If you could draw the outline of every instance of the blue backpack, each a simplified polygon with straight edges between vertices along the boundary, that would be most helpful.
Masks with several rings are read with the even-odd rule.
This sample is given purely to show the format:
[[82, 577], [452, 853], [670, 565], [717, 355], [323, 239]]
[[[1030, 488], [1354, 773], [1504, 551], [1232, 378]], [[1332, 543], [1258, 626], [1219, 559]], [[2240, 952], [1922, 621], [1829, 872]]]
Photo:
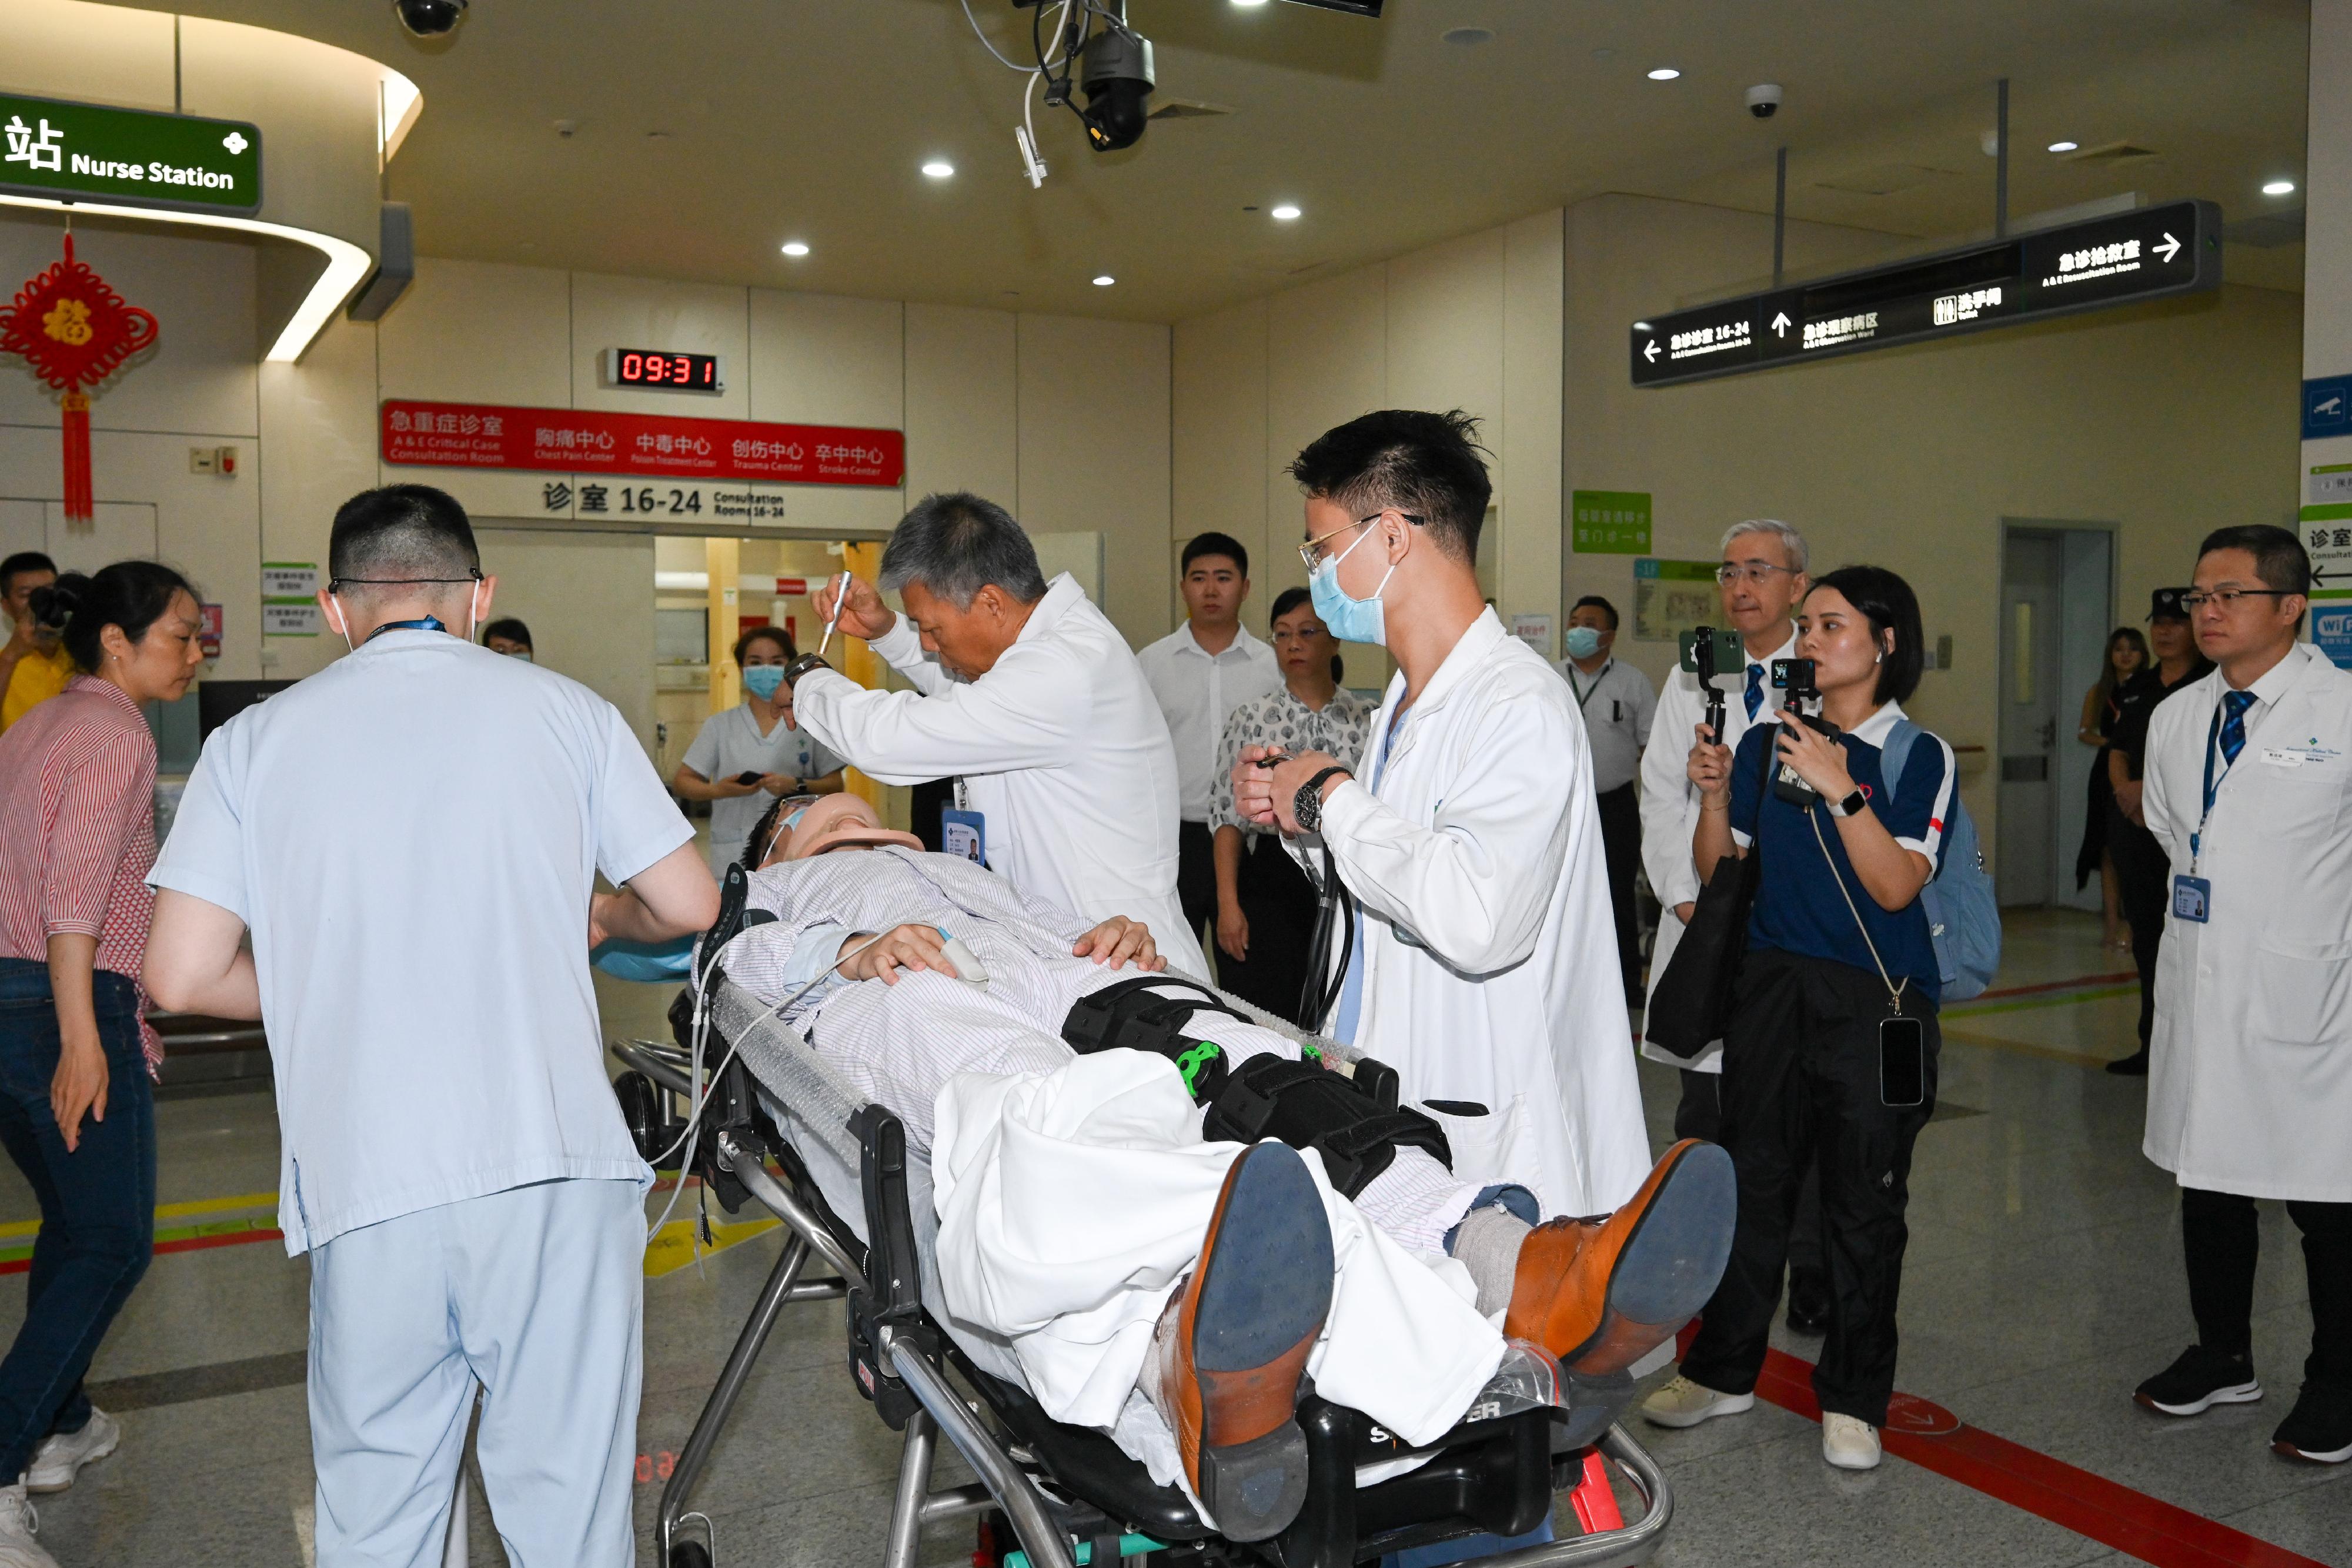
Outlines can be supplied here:
[[[1976, 998], [1988, 988], [2000, 964], [2001, 929], [1993, 882], [1984, 865], [1978, 833], [1959, 797], [1956, 779], [1949, 817], [1943, 829], [1943, 862], [1920, 894], [1940, 972], [1940, 1003], [1947, 1004]], [[1882, 771], [1889, 804], [1914, 743], [1924, 732], [1906, 718], [1895, 723], [1882, 748]]]

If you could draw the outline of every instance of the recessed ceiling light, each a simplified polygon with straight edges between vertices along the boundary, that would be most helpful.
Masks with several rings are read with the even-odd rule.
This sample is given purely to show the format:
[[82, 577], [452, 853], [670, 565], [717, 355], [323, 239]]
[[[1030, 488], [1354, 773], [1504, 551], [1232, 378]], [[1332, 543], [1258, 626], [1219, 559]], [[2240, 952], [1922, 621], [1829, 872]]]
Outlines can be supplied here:
[[2296, 188], [2293, 181], [2281, 179], [2269, 182], [2262, 186], [2263, 194], [2273, 196], [2279, 196], [2293, 193]]
[[1677, 68], [1662, 67], [1649, 70], [1646, 74], [1649, 79], [1655, 81], [1667, 81], [1678, 78], [1682, 73]]
[[1256, 8], [1266, 4], [1268, 0], [1232, 0], [1232, 4], [1238, 8]]
[[955, 172], [953, 164], [942, 159], [934, 159], [921, 164], [921, 172], [931, 179], [941, 180], [951, 177]]
[[1270, 211], [1270, 216], [1278, 221], [1289, 222], [1297, 219], [1301, 214], [1301, 209], [1295, 204], [1284, 204], [1273, 207]]
[[793, 240], [782, 245], [782, 251], [784, 256], [796, 258], [806, 256], [810, 252], [810, 247], [806, 243]]
[[1465, 47], [1479, 46], [1492, 40], [1495, 36], [1491, 29], [1480, 26], [1462, 26], [1450, 29], [1440, 36], [1444, 43]]
[[2054, 154], [2069, 152], [2077, 150], [2079, 144], [2073, 141], [2063, 140], [2050, 143], [2047, 148], [2048, 152]]
[[1092, 279], [1092, 283], [1097, 287], [1108, 287], [1113, 286], [1116, 280], [1114, 277], [1108, 274], [1096, 275]]

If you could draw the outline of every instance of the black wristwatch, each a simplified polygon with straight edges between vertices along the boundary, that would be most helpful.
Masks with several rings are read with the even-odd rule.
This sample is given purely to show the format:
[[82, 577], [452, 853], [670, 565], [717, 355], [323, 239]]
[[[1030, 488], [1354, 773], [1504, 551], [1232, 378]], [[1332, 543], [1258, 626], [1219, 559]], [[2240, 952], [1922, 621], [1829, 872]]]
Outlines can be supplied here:
[[1294, 815], [1303, 834], [1319, 831], [1322, 804], [1321, 789], [1324, 784], [1335, 776], [1350, 773], [1350, 769], [1334, 765], [1318, 771], [1297, 791], [1294, 799]]
[[1861, 789], [1857, 788], [1841, 800], [1832, 803], [1830, 808], [1834, 814], [1842, 818], [1848, 818], [1857, 815], [1865, 809], [1866, 798]]
[[784, 680], [787, 686], [796, 685], [798, 680], [817, 668], [831, 669], [830, 665], [814, 653], [803, 653], [785, 667]]

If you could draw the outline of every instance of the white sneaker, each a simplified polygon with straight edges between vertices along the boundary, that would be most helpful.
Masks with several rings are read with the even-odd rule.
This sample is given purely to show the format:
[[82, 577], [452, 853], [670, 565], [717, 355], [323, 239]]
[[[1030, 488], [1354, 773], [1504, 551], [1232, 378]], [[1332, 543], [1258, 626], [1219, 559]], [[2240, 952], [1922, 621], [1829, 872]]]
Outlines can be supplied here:
[[1734, 1395], [1713, 1390], [1678, 1375], [1650, 1396], [1641, 1406], [1643, 1416], [1654, 1425], [1673, 1428], [1688, 1428], [1713, 1417], [1738, 1414], [1751, 1410], [1755, 1402], [1753, 1394]]
[[1825, 1413], [1822, 1417], [1822, 1449], [1824, 1460], [1832, 1467], [1851, 1470], [1867, 1470], [1879, 1467], [1883, 1452], [1877, 1429], [1865, 1422], [1843, 1414]]
[[35, 1495], [59, 1492], [70, 1488], [79, 1469], [111, 1455], [119, 1446], [121, 1431], [118, 1422], [94, 1406], [89, 1419], [79, 1433], [54, 1434], [45, 1439], [37, 1450], [24, 1477], [25, 1489]]
[[54, 1558], [39, 1546], [34, 1538], [37, 1526], [37, 1514], [27, 1498], [25, 1486], [21, 1483], [0, 1489], [0, 1568], [60, 1568]]

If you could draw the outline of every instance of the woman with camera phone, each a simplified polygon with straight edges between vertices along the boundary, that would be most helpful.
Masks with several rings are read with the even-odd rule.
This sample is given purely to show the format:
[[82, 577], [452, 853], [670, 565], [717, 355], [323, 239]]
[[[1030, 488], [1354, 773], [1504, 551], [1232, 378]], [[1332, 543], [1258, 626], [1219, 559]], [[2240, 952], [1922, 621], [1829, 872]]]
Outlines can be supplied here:
[[1728, 857], [1760, 856], [1741, 966], [1725, 1037], [1722, 1135], [1738, 1170], [1740, 1211], [1731, 1260], [1679, 1375], [1643, 1406], [1651, 1421], [1678, 1427], [1750, 1408], [1779, 1292], [1791, 1214], [1805, 1170], [1819, 1166], [1831, 1302], [1827, 1336], [1812, 1383], [1823, 1412], [1823, 1458], [1840, 1469], [1874, 1468], [1896, 1364], [1895, 1322], [1911, 1147], [1934, 1108], [1940, 967], [1919, 894], [1938, 866], [1958, 778], [1950, 747], [1906, 720], [1899, 704], [1916, 688], [1923, 664], [1920, 614], [1911, 588], [1892, 571], [1857, 565], [1819, 578], [1799, 606], [1797, 658], [1774, 674], [1808, 723], [1758, 723], [1730, 752], [1701, 723], [1686, 766], [1702, 800], [1692, 850], [1702, 879]]

